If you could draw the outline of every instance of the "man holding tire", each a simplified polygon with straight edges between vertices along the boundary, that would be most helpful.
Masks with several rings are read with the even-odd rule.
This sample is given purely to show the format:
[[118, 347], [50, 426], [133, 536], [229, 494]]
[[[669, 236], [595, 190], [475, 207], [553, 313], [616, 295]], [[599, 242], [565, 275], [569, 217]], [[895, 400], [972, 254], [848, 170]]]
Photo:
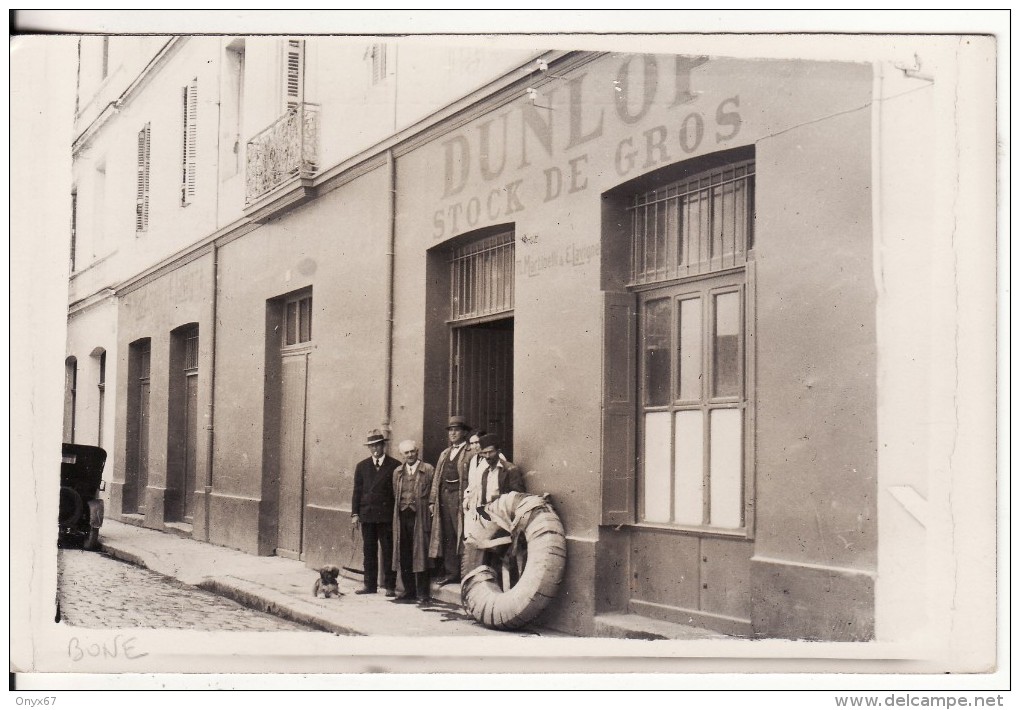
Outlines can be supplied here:
[[490, 554], [487, 561], [485, 551], [475, 545], [483, 531], [481, 520], [486, 505], [504, 494], [515, 491], [526, 492], [522, 473], [518, 467], [500, 455], [501, 443], [498, 436], [494, 434], [486, 434], [480, 438], [480, 457], [468, 473], [468, 484], [464, 494], [464, 525], [465, 539], [461, 575], [465, 575], [480, 565], [487, 564], [495, 566], [495, 554]]

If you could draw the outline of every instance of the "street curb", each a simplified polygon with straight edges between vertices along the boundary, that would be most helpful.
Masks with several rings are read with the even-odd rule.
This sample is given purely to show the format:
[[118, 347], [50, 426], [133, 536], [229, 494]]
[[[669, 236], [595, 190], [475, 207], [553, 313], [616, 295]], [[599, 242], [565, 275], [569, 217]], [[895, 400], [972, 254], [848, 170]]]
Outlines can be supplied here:
[[127, 551], [122, 548], [114, 546], [112, 547], [105, 544], [100, 541], [99, 549], [104, 553], [116, 559], [133, 565], [147, 569], [151, 569], [142, 556]]
[[[364, 634], [321, 617], [321, 610], [303, 610], [298, 608], [301, 602], [269, 589], [255, 589], [253, 585], [246, 585], [240, 580], [227, 581], [215, 578], [207, 578], [193, 582], [177, 581], [232, 600], [246, 607], [287, 620], [311, 626], [334, 634], [351, 636]], [[120, 546], [101, 543], [100, 548], [102, 552], [117, 560], [166, 576], [173, 576], [151, 566], [143, 555], [132, 552]]]
[[227, 581], [216, 578], [209, 578], [196, 585], [201, 589], [230, 599], [249, 608], [281, 618], [311, 626], [339, 635], [352, 636], [362, 636], [366, 634], [333, 622], [323, 617], [320, 610], [314, 607], [315, 611], [299, 609], [301, 602], [285, 595], [265, 588], [255, 589], [256, 585], [236, 580]]

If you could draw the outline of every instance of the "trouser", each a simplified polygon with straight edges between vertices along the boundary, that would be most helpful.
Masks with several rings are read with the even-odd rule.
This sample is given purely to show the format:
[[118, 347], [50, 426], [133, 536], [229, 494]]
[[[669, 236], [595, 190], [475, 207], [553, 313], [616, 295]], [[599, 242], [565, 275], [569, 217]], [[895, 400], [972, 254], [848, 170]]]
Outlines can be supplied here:
[[364, 586], [375, 591], [378, 587], [379, 567], [379, 553], [381, 549], [384, 580], [383, 585], [388, 591], [396, 588], [396, 575], [392, 568], [392, 561], [393, 531], [391, 522], [383, 523], [369, 523], [361, 522], [361, 529], [363, 541]]
[[399, 512], [400, 537], [399, 545], [400, 559], [400, 573], [405, 595], [414, 596], [420, 599], [428, 599], [430, 595], [428, 575], [427, 571], [418, 573], [414, 572], [414, 532], [417, 516], [415, 510], [406, 509]]
[[460, 536], [458, 530], [458, 525], [462, 502], [459, 483], [452, 486], [444, 484], [440, 492], [440, 521], [442, 528], [443, 547], [441, 551], [443, 562], [444, 570], [448, 576], [460, 576], [461, 572], [460, 545]]
[[[481, 565], [486, 565], [494, 569], [497, 582], [502, 589], [504, 585], [503, 575], [504, 561], [504, 556], [509, 549], [509, 545], [501, 545], [494, 548], [484, 549], [477, 548], [469, 542], [465, 541], [462, 559], [462, 576], [466, 576], [471, 571]], [[519, 580], [521, 572], [518, 568], [516, 559], [511, 556], [505, 562], [510, 587], [514, 586]]]

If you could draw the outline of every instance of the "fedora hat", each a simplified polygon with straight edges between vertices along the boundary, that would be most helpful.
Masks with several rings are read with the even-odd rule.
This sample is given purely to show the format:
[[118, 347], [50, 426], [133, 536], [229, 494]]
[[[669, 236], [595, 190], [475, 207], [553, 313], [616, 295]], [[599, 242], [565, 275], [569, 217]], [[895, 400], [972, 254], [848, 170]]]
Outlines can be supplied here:
[[367, 439], [364, 445], [370, 445], [384, 442], [388, 440], [378, 429], [372, 429], [368, 434]]
[[448, 423], [447, 429], [460, 428], [466, 430], [470, 430], [471, 428], [467, 422], [466, 418], [462, 416], [451, 416]]

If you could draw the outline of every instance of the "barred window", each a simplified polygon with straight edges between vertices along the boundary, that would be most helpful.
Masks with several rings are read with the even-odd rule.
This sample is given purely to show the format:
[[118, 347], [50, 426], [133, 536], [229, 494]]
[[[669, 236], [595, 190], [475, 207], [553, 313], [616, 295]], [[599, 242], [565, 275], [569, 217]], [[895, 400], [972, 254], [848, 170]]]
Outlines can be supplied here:
[[746, 161], [709, 171], [637, 196], [632, 204], [633, 286], [639, 293], [639, 519], [645, 523], [748, 533], [751, 483], [752, 399], [750, 348], [753, 321], [749, 256], [753, 247], [754, 162]]
[[451, 261], [451, 320], [461, 320], [497, 314], [510, 311], [514, 308], [514, 231], [509, 231], [474, 241], [453, 251]]
[[754, 161], [744, 161], [706, 172], [636, 196], [631, 209], [633, 241], [632, 264], [632, 284], [643, 284], [703, 274], [740, 266], [746, 261], [747, 252], [753, 248]]
[[198, 366], [199, 344], [199, 332], [198, 327], [194, 327], [187, 332], [184, 339], [185, 350], [184, 363], [184, 369], [188, 371], [197, 370]]

